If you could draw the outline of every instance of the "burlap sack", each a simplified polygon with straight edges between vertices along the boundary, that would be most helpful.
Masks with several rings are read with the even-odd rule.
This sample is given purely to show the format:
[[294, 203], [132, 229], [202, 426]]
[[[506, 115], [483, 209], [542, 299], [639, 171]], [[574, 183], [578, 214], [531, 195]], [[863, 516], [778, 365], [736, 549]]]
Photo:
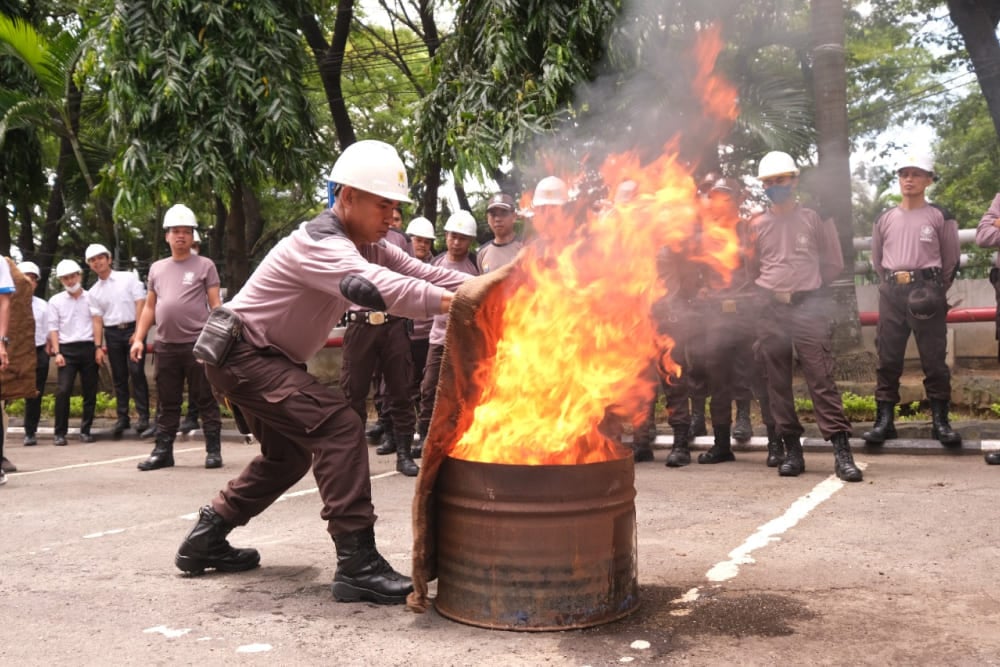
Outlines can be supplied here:
[[434, 410], [428, 435], [425, 442], [413, 505], [413, 592], [408, 596], [407, 609], [423, 613], [429, 605], [427, 584], [436, 578], [435, 485], [440, 465], [472, 423], [473, 411], [481, 396], [481, 388], [474, 382], [477, 366], [494, 356], [506, 297], [524, 280], [523, 274], [517, 271], [516, 264], [509, 264], [496, 271], [468, 280], [457, 292], [451, 308]]
[[8, 257], [3, 259], [8, 262], [15, 286], [15, 292], [11, 297], [8, 336], [10, 340], [8, 347], [9, 366], [0, 373], [0, 400], [10, 400], [21, 398], [31, 398], [37, 396], [35, 379], [36, 357], [34, 338], [35, 332], [35, 325], [32, 307], [32, 287], [30, 282], [16, 267], [16, 263]]

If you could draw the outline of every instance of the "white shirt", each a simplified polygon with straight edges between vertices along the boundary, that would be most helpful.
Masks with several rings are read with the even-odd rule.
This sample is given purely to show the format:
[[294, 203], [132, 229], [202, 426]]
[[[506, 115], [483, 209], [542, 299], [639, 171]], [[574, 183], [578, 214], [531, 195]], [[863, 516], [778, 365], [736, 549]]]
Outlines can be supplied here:
[[13, 294], [15, 291], [15, 287], [8, 262], [4, 258], [0, 258], [0, 294]]
[[136, 318], [136, 301], [145, 299], [146, 291], [143, 285], [133, 273], [121, 271], [112, 271], [107, 279], [99, 279], [87, 292], [90, 303], [90, 314], [102, 318], [104, 326], [114, 326], [134, 322]]
[[47, 324], [47, 317], [48, 303], [39, 297], [33, 295], [32, 300], [32, 309], [35, 322], [35, 329], [34, 338], [36, 347], [44, 346], [49, 332]]
[[91, 317], [89, 301], [87, 292], [83, 291], [80, 297], [75, 299], [70, 296], [68, 292], [64, 291], [55, 295], [49, 300], [47, 315], [49, 331], [59, 331], [58, 339], [60, 343], [87, 342], [93, 342], [93, 322]]

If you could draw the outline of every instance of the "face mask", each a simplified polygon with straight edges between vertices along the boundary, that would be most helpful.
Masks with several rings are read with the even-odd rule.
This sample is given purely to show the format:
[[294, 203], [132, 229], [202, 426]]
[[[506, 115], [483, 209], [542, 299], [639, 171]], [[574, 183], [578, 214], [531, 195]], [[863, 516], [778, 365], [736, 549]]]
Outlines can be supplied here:
[[792, 197], [793, 191], [792, 185], [773, 185], [765, 189], [766, 196], [775, 204], [781, 204], [787, 201]]
[[82, 283], [77, 283], [72, 285], [66, 286], [67, 291], [72, 294], [76, 294], [82, 290]]

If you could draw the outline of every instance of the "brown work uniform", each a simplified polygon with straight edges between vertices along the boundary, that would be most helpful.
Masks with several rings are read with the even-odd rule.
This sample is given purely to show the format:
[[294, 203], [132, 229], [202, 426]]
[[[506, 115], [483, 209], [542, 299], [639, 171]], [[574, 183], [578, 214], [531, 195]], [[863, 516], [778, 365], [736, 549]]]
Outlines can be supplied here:
[[[879, 287], [879, 319], [876, 331], [876, 345], [878, 357], [876, 400], [898, 403], [900, 378], [903, 371], [906, 344], [912, 330], [924, 373], [924, 388], [929, 400], [951, 401], [950, 371], [946, 362], [946, 292], [950, 288], [959, 264], [959, 244], [957, 222], [936, 205], [927, 204], [911, 211], [896, 206], [882, 214], [873, 226], [871, 259], [873, 268], [881, 280]], [[912, 291], [919, 287], [929, 289], [940, 305], [934, 314], [919, 318], [913, 316], [908, 306], [908, 299]]]
[[[979, 222], [976, 232], [976, 241], [978, 246], [985, 248], [1000, 248], [1000, 229], [996, 225], [997, 220], [1000, 219], [1000, 192], [995, 197], [990, 206]], [[989, 279], [995, 290], [996, 299], [998, 306], [996, 320], [996, 338], [1000, 342], [1000, 255], [998, 253], [995, 266], [990, 270]], [[998, 347], [998, 360], [1000, 360], [1000, 347]]]
[[445, 289], [456, 289], [468, 276], [430, 266], [383, 242], [355, 246], [331, 209], [326, 211], [285, 238], [271, 251], [228, 306], [244, 320], [243, 333], [223, 367], [205, 367], [211, 383], [242, 412], [262, 451], [212, 502], [213, 509], [229, 523], [241, 526], [268, 507], [312, 467], [323, 506], [321, 514], [332, 536], [369, 527], [376, 521], [372, 502], [367, 450], [361, 419], [341, 392], [326, 386], [306, 371], [306, 361], [323, 347], [332, 328], [352, 303], [410, 318], [426, 318], [438, 312]]
[[[363, 422], [367, 419], [367, 399], [371, 385], [375, 384], [375, 400], [379, 414], [388, 430], [401, 438], [412, 437], [415, 429], [416, 415], [410, 391], [413, 380], [414, 371], [408, 332], [410, 325], [406, 318], [391, 316], [386, 313], [352, 306], [347, 313], [347, 329], [344, 336], [340, 386]], [[409, 239], [397, 230], [390, 228], [384, 242], [394, 245], [412, 256], [412, 250]]]
[[757, 350], [766, 376], [771, 410], [779, 436], [799, 437], [805, 432], [796, 414], [792, 386], [794, 345], [812, 399], [817, 423], [825, 439], [839, 432], [850, 432], [851, 424], [844, 414], [840, 393], [833, 378], [832, 325], [830, 314], [834, 306], [826, 287], [843, 269], [844, 264], [836, 228], [831, 219], [824, 222], [814, 210], [797, 207], [788, 213], [776, 214], [770, 210], [758, 215], [751, 222], [756, 280], [758, 291]]

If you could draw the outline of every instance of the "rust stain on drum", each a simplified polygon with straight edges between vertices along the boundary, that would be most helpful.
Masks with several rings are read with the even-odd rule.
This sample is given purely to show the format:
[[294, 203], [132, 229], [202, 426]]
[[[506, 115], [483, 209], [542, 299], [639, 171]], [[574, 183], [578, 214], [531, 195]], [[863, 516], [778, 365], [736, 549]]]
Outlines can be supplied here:
[[439, 472], [436, 489], [438, 591], [434, 606], [443, 616], [463, 623], [495, 629], [543, 631], [589, 627], [622, 618], [638, 608], [634, 467], [631, 456], [620, 460], [571, 466], [533, 466], [496, 464], [447, 459]]

